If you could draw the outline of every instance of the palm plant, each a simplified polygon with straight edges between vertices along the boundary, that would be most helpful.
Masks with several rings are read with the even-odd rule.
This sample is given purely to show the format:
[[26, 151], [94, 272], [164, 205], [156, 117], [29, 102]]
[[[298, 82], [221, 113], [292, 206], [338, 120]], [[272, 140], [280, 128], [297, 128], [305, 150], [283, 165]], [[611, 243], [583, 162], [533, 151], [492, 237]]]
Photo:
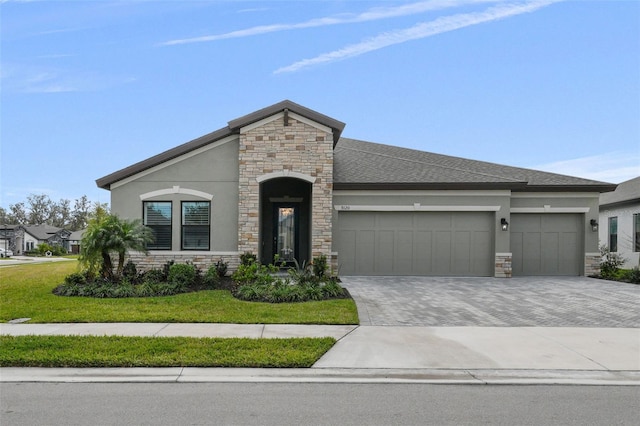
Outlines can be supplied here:
[[[121, 275], [123, 270], [127, 251], [132, 250], [147, 252], [146, 245], [153, 240], [152, 232], [138, 220], [129, 220], [121, 219], [116, 215], [109, 214], [103, 209], [98, 209], [89, 223], [81, 243], [80, 264], [90, 275], [95, 276], [99, 269], [100, 274], [106, 279], [113, 280]], [[115, 275], [111, 256], [114, 252], [118, 255], [118, 263]]]

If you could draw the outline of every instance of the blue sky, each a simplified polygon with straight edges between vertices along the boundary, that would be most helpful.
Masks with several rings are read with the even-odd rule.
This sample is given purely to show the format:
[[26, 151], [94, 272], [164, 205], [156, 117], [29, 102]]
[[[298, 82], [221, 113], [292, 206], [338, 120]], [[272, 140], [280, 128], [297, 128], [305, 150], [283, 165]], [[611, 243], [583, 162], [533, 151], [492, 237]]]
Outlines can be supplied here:
[[33, 193], [45, 193], [55, 200], [86, 195], [93, 201], [109, 202], [109, 192], [96, 188], [95, 179], [217, 129], [234, 119], [286, 98], [347, 123], [342, 136], [450, 155], [556, 172], [617, 183], [640, 175], [640, 1], [311, 1], [4, 1], [0, 2], [1, 30], [1, 147], [0, 206], [7, 207]]

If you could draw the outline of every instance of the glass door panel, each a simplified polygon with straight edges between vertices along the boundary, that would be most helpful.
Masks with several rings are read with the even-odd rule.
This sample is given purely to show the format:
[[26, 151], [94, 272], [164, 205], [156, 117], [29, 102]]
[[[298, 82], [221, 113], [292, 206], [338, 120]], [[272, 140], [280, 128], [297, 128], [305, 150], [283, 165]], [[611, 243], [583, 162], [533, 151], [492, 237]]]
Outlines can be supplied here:
[[277, 219], [276, 254], [278, 254], [281, 261], [290, 262], [294, 261], [296, 250], [296, 238], [295, 207], [277, 207]]

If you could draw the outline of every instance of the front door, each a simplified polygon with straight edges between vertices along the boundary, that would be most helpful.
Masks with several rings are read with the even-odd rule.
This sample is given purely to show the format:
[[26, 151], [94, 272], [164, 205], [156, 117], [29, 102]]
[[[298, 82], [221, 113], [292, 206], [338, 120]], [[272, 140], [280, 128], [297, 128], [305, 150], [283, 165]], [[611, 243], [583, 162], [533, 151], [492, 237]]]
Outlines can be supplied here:
[[288, 266], [294, 266], [294, 260], [299, 260], [299, 208], [297, 205], [288, 203], [274, 203], [273, 220], [273, 246], [274, 262], [277, 256], [278, 262], [283, 262]]

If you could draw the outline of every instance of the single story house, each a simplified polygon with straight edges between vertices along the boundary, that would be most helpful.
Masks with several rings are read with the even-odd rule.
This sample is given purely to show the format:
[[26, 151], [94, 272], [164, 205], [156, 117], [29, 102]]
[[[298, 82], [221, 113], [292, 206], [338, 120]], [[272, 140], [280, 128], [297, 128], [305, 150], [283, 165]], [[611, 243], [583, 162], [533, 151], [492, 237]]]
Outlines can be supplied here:
[[640, 266], [640, 176], [636, 178], [620, 183], [615, 191], [601, 194], [600, 199], [599, 213], [601, 226], [599, 232], [600, 244], [606, 246], [612, 252], [619, 253], [625, 260], [622, 268], [631, 268]]
[[341, 137], [345, 123], [287, 100], [230, 121], [225, 127], [96, 180], [98, 186], [111, 192], [111, 211], [123, 218], [140, 219], [155, 232], [156, 240], [149, 247], [149, 254], [132, 253], [133, 260], [143, 268], [162, 264], [168, 260], [189, 261], [205, 267], [221, 258], [235, 268], [243, 252], [253, 252], [261, 262], [271, 262], [275, 257], [288, 262], [310, 262], [314, 256], [325, 255], [339, 275], [424, 275], [445, 276], [590, 275], [599, 269], [598, 235], [590, 223], [598, 220], [599, 193], [615, 190], [614, 184], [414, 150]]
[[68, 241], [71, 231], [46, 224], [34, 225], [4, 225], [0, 226], [0, 244], [4, 249], [5, 245], [17, 255], [36, 249], [39, 245], [45, 243], [53, 246], [58, 245], [69, 249]]

